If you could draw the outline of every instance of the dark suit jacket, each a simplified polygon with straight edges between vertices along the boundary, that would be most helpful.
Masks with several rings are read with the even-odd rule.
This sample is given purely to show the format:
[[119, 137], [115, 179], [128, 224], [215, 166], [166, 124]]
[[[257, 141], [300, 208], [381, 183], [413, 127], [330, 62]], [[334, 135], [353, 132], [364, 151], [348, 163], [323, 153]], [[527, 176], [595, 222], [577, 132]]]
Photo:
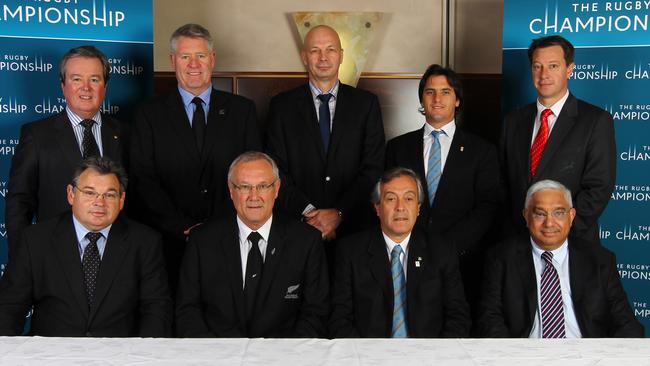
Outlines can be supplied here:
[[[266, 251], [263, 273], [258, 292], [253, 319], [246, 319], [238, 227], [234, 216], [203, 225], [191, 235], [181, 269], [176, 308], [176, 328], [179, 337], [303, 337], [312, 338], [325, 336], [326, 319], [329, 311], [328, 277], [323, 248], [318, 231], [301, 222], [274, 214]], [[290, 288], [300, 285], [296, 290]]]
[[19, 247], [10, 260], [6, 273], [0, 281], [0, 335], [22, 335], [26, 315], [30, 307], [34, 307], [30, 334], [43, 336], [148, 337], [165, 337], [171, 335], [172, 307], [162, 255], [160, 235], [146, 227], [124, 218], [118, 218], [111, 227], [101, 264], [97, 282], [95, 302], [89, 310], [87, 303], [79, 249], [71, 214], [67, 213], [60, 216], [29, 227], [25, 230]]
[[[16, 250], [22, 230], [32, 223], [34, 216], [40, 221], [54, 217], [70, 209], [66, 194], [66, 187], [71, 181], [74, 170], [83, 158], [67, 114], [63, 112], [45, 119], [23, 125], [21, 129], [20, 141], [13, 158], [10, 174], [5, 215], [10, 254]], [[101, 137], [104, 155], [119, 163], [125, 159], [126, 138], [128, 134], [123, 124], [106, 115], [102, 115]]]
[[530, 185], [540, 180], [549, 179], [561, 182], [572, 192], [574, 206], [577, 212], [571, 231], [572, 236], [578, 237], [594, 243], [599, 243], [598, 226], [597, 220], [607, 205], [615, 185], [616, 169], [616, 151], [613, 120], [609, 113], [597, 107], [577, 99], [570, 94], [552, 130], [543, 153], [540, 159], [535, 177], [529, 180], [530, 151], [534, 122], [537, 109], [534, 103], [511, 113], [506, 117], [501, 139], [500, 156], [506, 187], [508, 191], [512, 218], [514, 223], [521, 233], [527, 232], [522, 214], [526, 192]]
[[[644, 337], [644, 328], [636, 319], [628, 301], [617, 272], [615, 255], [603, 247], [577, 239], [570, 239], [568, 247], [571, 296], [575, 313], [581, 333], [583, 338], [626, 337]], [[481, 335], [485, 337], [529, 337], [538, 305], [536, 278], [532, 255], [532, 248], [529, 236], [519, 236], [510, 239], [493, 248], [487, 257], [478, 328]]]
[[[333, 308], [329, 324], [330, 335], [335, 338], [350, 337], [359, 337], [382, 338], [391, 337], [394, 296], [390, 262], [382, 233], [379, 227], [344, 238], [338, 242], [336, 268], [332, 290], [332, 304]], [[470, 323], [469, 309], [465, 300], [456, 257], [453, 246], [436, 237], [429, 241], [421, 230], [417, 229], [412, 232], [408, 247], [407, 282], [407, 321], [409, 337], [427, 338], [446, 337], [463, 337], [469, 335]]]
[[481, 240], [492, 225], [499, 207], [499, 170], [496, 148], [481, 138], [457, 127], [432, 207], [429, 202], [423, 155], [423, 128], [399, 136], [389, 141], [386, 148], [386, 169], [398, 166], [414, 170], [422, 180], [425, 198], [418, 217], [418, 223], [432, 232], [446, 236], [454, 242], [461, 253], [479, 248]]
[[317, 208], [336, 208], [343, 213], [343, 222], [337, 231], [340, 237], [341, 233], [361, 230], [370, 220], [371, 207], [369, 203], [370, 192], [384, 168], [384, 131], [377, 96], [341, 83], [338, 92], [329, 147], [327, 155], [323, 146], [316, 111], [308, 84], [275, 96], [270, 103], [267, 142], [267, 152], [274, 158], [280, 169], [283, 181], [278, 202], [280, 207], [296, 217], [300, 216], [307, 205], [311, 203]]
[[249, 99], [212, 89], [204, 144], [201, 154], [198, 150], [192, 129], [184, 108], [180, 94], [176, 88], [171, 93], [144, 104], [135, 114], [132, 143], [130, 193], [133, 215], [167, 235], [184, 241], [183, 231], [197, 223], [203, 222], [213, 215], [232, 211], [227, 184], [227, 173], [230, 163], [240, 154], [249, 150], [259, 150], [261, 146], [254, 105]]

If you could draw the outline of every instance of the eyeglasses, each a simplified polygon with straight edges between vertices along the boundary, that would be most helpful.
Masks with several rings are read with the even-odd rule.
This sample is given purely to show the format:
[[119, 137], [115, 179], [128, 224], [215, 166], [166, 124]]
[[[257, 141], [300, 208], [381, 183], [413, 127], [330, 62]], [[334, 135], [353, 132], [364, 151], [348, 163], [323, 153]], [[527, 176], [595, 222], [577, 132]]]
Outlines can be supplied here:
[[108, 202], [112, 202], [117, 201], [120, 197], [120, 193], [113, 191], [106, 192], [101, 194], [93, 190], [87, 189], [80, 189], [75, 186], [74, 188], [78, 190], [81, 194], [81, 198], [85, 200], [92, 201], [96, 200], [101, 197], [103, 199]]
[[[539, 221], [544, 221], [548, 218], [549, 214], [550, 213], [548, 213], [544, 211], [533, 211], [531, 215], [534, 220]], [[568, 211], [564, 209], [559, 209], [554, 211], [550, 212], [551, 217], [555, 219], [560, 220], [564, 219], [568, 213]]]
[[231, 183], [236, 190], [240, 192], [249, 193], [251, 193], [255, 188], [257, 192], [266, 192], [272, 188], [277, 181], [277, 179], [270, 183], [262, 183], [255, 185], [244, 184], [238, 185], [231, 181]]

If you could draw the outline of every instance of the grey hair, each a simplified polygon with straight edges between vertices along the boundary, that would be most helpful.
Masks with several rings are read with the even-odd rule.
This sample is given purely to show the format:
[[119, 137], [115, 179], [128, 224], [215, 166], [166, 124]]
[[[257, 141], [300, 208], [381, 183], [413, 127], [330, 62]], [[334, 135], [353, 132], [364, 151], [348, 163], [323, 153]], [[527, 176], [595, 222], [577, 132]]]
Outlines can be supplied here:
[[64, 55], [59, 64], [59, 77], [62, 84], [65, 84], [65, 78], [66, 68], [68, 60], [78, 57], [97, 59], [101, 62], [102, 66], [103, 76], [105, 85], [108, 81], [110, 76], [109, 73], [109, 63], [106, 55], [93, 45], [84, 45], [68, 50]]
[[74, 187], [78, 187], [79, 179], [82, 173], [87, 170], [90, 169], [102, 175], [115, 175], [118, 180], [120, 187], [120, 193], [126, 192], [126, 190], [128, 179], [126, 172], [120, 165], [107, 157], [92, 156], [81, 161], [76, 168], [72, 180], [72, 184]]
[[401, 167], [394, 167], [384, 172], [380, 178], [376, 183], [371, 194], [371, 202], [375, 204], [379, 203], [381, 196], [381, 188], [382, 184], [388, 183], [394, 179], [403, 176], [407, 176], [412, 178], [415, 180], [417, 188], [418, 200], [421, 205], [424, 201], [423, 190], [421, 181], [418, 175], [412, 170], [407, 168]]
[[543, 180], [533, 184], [527, 191], [525, 199], [525, 209], [529, 209], [528, 208], [532, 199], [533, 195], [539, 192], [547, 190], [558, 190], [563, 194], [565, 199], [568, 203], [570, 207], [573, 207], [573, 203], [572, 199], [571, 192], [567, 187], [560, 183], [556, 181], [552, 180]]
[[213, 52], [213, 46], [214, 44], [213, 39], [209, 31], [204, 27], [198, 24], [193, 23], [189, 23], [180, 27], [174, 31], [170, 38], [170, 51], [175, 54], [176, 50], [176, 42], [179, 37], [198, 38], [206, 41], [208, 45], [208, 49]]
[[233, 174], [235, 168], [237, 164], [243, 163], [260, 160], [264, 160], [270, 164], [272, 168], [274, 179], [275, 180], [279, 179], [279, 171], [277, 165], [273, 159], [268, 155], [262, 152], [256, 151], [248, 151], [243, 153], [233, 160], [229, 167], [228, 172], [227, 178], [229, 182], [232, 182]]

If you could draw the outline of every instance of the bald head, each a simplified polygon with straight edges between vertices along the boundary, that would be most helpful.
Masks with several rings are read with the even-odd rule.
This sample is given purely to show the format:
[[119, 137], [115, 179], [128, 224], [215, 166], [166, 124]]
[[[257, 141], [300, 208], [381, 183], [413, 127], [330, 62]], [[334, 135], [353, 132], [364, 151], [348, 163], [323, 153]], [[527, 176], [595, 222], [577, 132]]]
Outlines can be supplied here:
[[336, 31], [331, 27], [324, 25], [318, 25], [311, 29], [306, 35], [301, 53], [301, 58], [308, 71], [310, 81], [323, 92], [329, 91], [337, 81], [339, 68], [343, 60], [343, 51], [339, 37]]

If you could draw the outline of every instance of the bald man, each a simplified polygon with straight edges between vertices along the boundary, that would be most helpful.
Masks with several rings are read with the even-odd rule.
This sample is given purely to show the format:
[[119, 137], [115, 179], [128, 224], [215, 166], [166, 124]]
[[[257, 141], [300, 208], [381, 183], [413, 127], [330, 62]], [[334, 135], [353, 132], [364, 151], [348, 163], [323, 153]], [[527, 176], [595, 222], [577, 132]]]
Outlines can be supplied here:
[[375, 95], [341, 83], [338, 78], [339, 68], [343, 60], [343, 51], [339, 37], [335, 30], [327, 26], [319, 25], [311, 29], [305, 38], [301, 58], [307, 70], [309, 82], [297, 88], [277, 95], [271, 100], [268, 125], [267, 150], [280, 167], [283, 181], [278, 204], [283, 209], [318, 229], [324, 239], [330, 241], [347, 233], [359, 231], [369, 225], [373, 217], [369, 198], [370, 190], [383, 171], [385, 142], [382, 120], [378, 100]]

